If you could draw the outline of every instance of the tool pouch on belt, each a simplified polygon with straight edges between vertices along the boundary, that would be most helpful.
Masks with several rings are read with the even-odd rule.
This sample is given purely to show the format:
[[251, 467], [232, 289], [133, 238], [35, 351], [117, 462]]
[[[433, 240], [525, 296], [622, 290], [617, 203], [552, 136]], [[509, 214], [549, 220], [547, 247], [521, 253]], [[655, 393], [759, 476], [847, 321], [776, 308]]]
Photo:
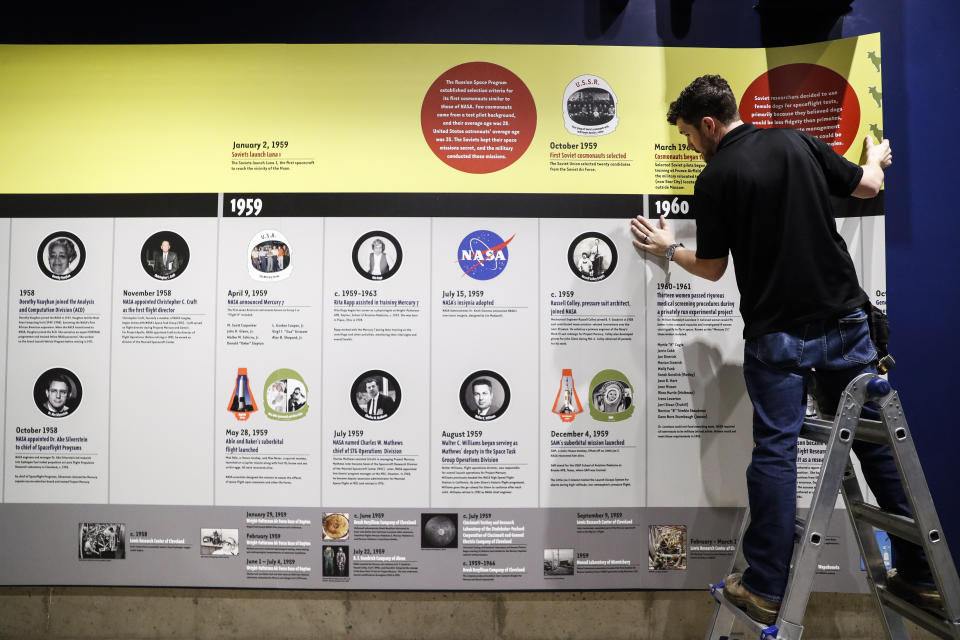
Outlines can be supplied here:
[[869, 300], [862, 306], [867, 316], [870, 335], [878, 351], [878, 358], [882, 360], [889, 354], [888, 348], [890, 332], [888, 317], [884, 312], [874, 305]]

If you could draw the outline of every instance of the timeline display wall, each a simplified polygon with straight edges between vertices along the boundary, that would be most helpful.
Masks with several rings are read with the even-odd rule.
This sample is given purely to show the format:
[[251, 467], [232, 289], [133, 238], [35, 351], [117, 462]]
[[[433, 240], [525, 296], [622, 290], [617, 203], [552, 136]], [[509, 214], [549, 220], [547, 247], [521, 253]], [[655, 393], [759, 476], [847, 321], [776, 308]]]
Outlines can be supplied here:
[[[668, 104], [694, 76], [715, 71], [729, 79], [746, 122], [805, 129], [858, 162], [864, 135], [882, 136], [879, 34], [782, 49], [685, 49], [618, 47], [424, 45], [0, 46], [0, 131], [14, 152], [0, 159], [0, 246], [8, 250], [0, 275], [3, 412], [0, 583], [371, 589], [537, 589], [696, 588], [721, 578], [735, 547], [750, 450], [750, 406], [742, 383], [742, 325], [732, 271], [713, 284], [632, 247], [629, 218], [665, 216], [685, 246], [696, 246], [692, 187], [703, 162], [664, 117]], [[883, 196], [867, 202], [837, 202], [837, 223], [873, 302], [884, 307]], [[820, 588], [853, 592], [864, 588], [857, 551], [844, 517], [837, 515], [817, 578]], [[808, 504], [822, 448], [801, 446], [800, 505]]]

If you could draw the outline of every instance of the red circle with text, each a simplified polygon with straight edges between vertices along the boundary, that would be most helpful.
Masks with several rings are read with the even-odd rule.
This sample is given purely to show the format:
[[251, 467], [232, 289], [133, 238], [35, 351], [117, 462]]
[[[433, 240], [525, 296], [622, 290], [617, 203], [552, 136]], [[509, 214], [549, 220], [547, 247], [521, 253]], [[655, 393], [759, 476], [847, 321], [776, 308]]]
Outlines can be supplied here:
[[469, 173], [481, 174], [494, 172], [505, 168], [520, 158], [529, 146], [535, 133], [537, 118], [535, 102], [529, 90], [520, 78], [504, 67], [489, 62], [469, 62], [451, 68], [438, 77], [429, 88], [422, 103], [421, 116], [422, 131], [429, 147], [438, 158], [455, 169]]
[[818, 137], [841, 155], [850, 149], [860, 125], [860, 105], [856, 93], [844, 77], [827, 67], [806, 63], [797, 63], [777, 67], [761, 75], [748, 86], [740, 101], [740, 113], [743, 121], [763, 127], [794, 128]]

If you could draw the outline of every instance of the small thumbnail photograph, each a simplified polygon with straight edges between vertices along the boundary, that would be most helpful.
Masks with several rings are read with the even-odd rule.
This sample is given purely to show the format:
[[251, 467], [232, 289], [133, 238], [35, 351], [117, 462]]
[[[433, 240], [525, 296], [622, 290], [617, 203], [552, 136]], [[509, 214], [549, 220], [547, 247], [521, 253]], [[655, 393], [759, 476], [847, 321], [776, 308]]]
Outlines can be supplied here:
[[649, 551], [648, 566], [649, 570], [685, 570], [687, 566], [687, 525], [649, 525]]
[[345, 540], [349, 538], [350, 524], [349, 513], [336, 512], [338, 513], [324, 513], [322, 523], [322, 540]]
[[126, 547], [125, 542], [125, 525], [121, 523], [79, 523], [79, 559], [84, 560], [108, 560], [125, 558]]
[[437, 514], [421, 513], [421, 548], [425, 549], [442, 548], [458, 548], [458, 531], [457, 522], [458, 518], [456, 513], [443, 513]]
[[543, 564], [544, 576], [566, 576], [574, 574], [574, 549], [555, 549], [544, 549], [544, 555]]
[[323, 561], [322, 572], [323, 577], [349, 577], [349, 546], [345, 545], [323, 545], [322, 552]]
[[201, 528], [201, 556], [224, 557], [237, 556], [239, 551], [238, 546], [238, 541], [239, 533], [238, 529], [214, 528]]

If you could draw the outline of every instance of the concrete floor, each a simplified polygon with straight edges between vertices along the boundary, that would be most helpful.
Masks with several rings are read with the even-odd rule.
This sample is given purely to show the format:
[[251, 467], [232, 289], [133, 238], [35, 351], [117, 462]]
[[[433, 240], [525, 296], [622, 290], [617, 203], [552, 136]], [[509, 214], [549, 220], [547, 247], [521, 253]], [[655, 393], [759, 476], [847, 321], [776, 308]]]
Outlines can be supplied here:
[[[38, 638], [67, 639], [263, 639], [352, 638], [360, 640], [624, 640], [702, 639], [712, 612], [712, 600], [705, 591], [530, 593], [440, 593], [114, 588], [27, 588], [0, 588], [0, 638], [22, 640]], [[813, 640], [878, 640], [884, 636], [869, 595], [814, 593], [807, 611], [804, 637]], [[930, 633], [911, 627], [912, 640], [934, 638]]]

